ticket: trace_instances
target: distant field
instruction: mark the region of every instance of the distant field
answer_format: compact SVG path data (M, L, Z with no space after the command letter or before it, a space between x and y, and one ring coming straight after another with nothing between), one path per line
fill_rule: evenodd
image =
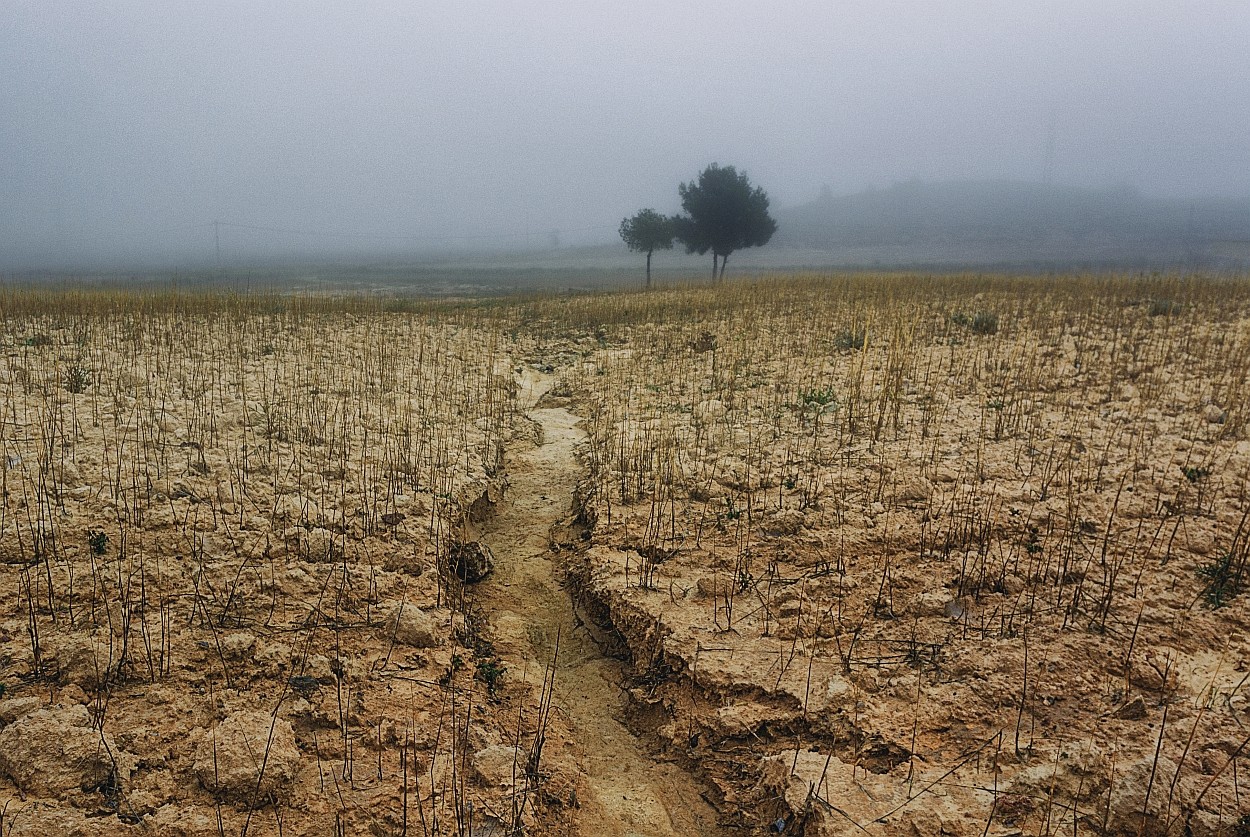
M1250 264L1248 210L1221 212L1178 204L1146 210L1121 204L1122 195L1057 192L1046 201L1024 186L957 184L941 187L900 186L839 201L824 200L782 211L777 241L731 254L727 275L740 279L782 273L923 272L947 275L971 272L1041 275L1087 272L1202 272L1238 275ZM500 294L582 291L639 287L644 281L644 258L615 241L603 244L529 249L425 252L265 255L264 251L228 252L219 265L198 258L161 267L0 272L0 281L49 285L235 290L473 298ZM654 253L653 272L659 284L682 285L708 280L711 258L688 254L680 247ZM1220 219L1221 226L1199 221Z

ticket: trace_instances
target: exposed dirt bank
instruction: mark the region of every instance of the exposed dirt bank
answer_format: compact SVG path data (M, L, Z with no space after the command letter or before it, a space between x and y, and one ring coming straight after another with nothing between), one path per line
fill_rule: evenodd
M557 556L548 544L551 527L568 522L579 469L574 448L585 438L575 416L560 406L540 406L552 380L527 372L520 397L531 407L528 415L535 424L535 445L508 453L506 464L510 483L506 499L482 536L496 557L496 572L474 590L473 597L488 618L495 649L513 673L540 689L547 664L556 658L554 703L570 749L585 771L573 816L577 834L618 836L718 835L715 812L701 797L698 785L676 765L656 760L622 721L627 708L621 663L605 655L574 611L569 596L557 581ZM560 754L549 752L546 757L560 759Z

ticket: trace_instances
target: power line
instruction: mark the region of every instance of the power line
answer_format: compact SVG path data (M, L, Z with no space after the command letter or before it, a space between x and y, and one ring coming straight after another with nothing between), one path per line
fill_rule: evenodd
M411 245L433 245L460 242L523 241L540 234L529 228L525 230L493 233L438 235L402 235L318 230L215 219L211 221L186 224L155 230L133 230L130 237L142 237L149 240L177 234L212 229L215 264L220 268L222 264L222 228L284 236L295 236L328 240L374 242L402 242ZM592 225L579 227L554 227L546 234L553 237L560 234L616 231L616 225ZM79 230L74 237L114 241L118 239L119 231L116 227L110 230Z
M149 232L148 235L164 235L177 232L181 232L193 230L204 229L212 225L212 223L196 223Z
M429 242L497 240L532 237L532 232L511 232L507 233L446 235L437 236L429 235L404 235L334 232L318 230L296 229L227 221L215 221L213 224L232 228L286 235L326 238L383 241ZM605 224L571 229L559 228L567 232L584 232L616 229Z

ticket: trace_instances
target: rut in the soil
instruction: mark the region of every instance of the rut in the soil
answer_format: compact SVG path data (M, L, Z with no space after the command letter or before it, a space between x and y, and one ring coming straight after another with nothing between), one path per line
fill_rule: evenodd
M676 765L651 759L642 743L621 723L627 700L620 685L624 674L620 663L603 655L590 634L576 622L570 597L557 582L547 536L552 525L569 514L578 470L574 447L583 436L572 413L559 408L532 408L529 415L542 429L542 444L512 451L507 458L509 481L508 495L483 537L496 557L496 572L474 594L490 621L496 649L511 659L510 672L539 684L560 635L554 702L568 720L589 782L576 816L579 834L612 837L657 837L719 834L714 810L701 798L698 784ZM529 375L523 382L523 403L535 404L549 385L549 379Z

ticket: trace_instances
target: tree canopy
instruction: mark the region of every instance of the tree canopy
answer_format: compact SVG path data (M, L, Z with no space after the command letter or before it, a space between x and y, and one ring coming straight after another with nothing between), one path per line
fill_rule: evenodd
M647 287L651 287L651 256L655 249L672 249L674 234L673 220L649 208L638 211L634 216L623 219L620 226L620 236L630 250L637 252L645 252L647 257L646 278Z
M685 215L672 219L675 235L690 253L706 254L710 249L713 253L713 274L722 277L729 255L737 250L766 244L777 230L777 223L769 214L769 200L762 188L752 186L746 174L740 173L732 166L722 167L714 163L700 174L698 180L678 185ZM716 266L718 257L720 261L719 274Z

